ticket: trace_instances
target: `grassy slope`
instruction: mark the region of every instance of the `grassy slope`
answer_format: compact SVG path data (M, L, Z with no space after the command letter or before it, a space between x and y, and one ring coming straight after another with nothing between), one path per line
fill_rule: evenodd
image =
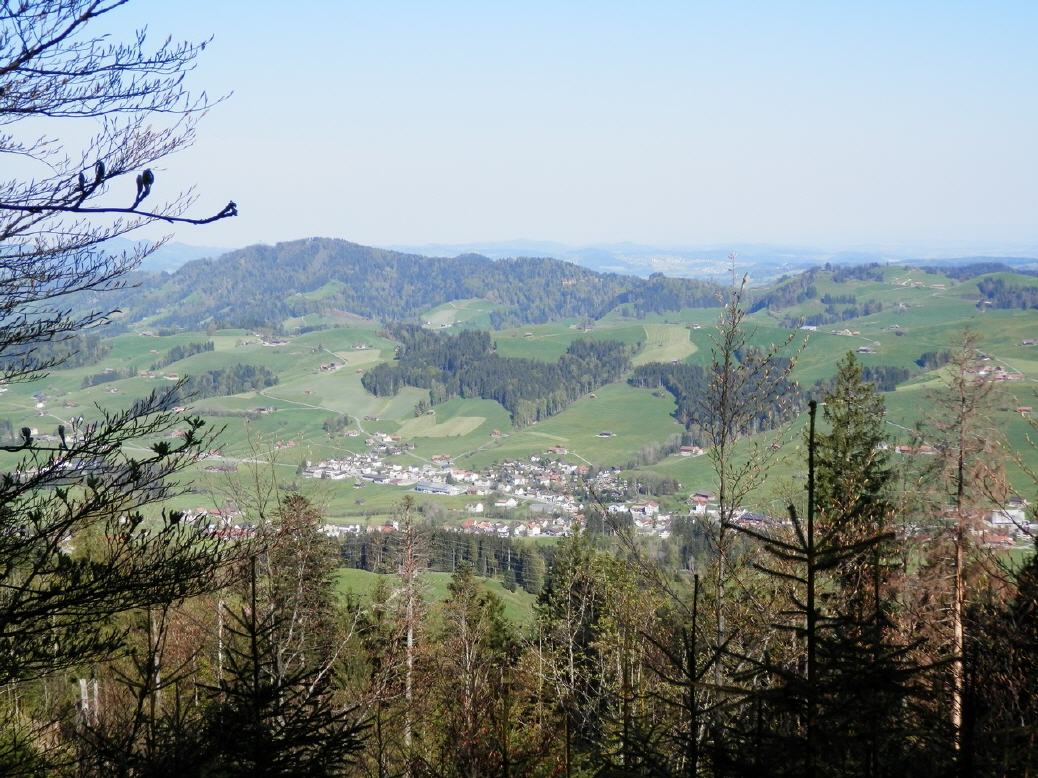
M452 301L432 309L422 314L421 319L423 326L432 329L448 328L463 325L467 327L472 327L488 329L490 325L490 314L502 306L480 298L469 299Z
M632 362L637 366L651 362L660 362L683 361L698 350L696 344L690 340L690 332L684 325L658 324L643 324L646 337L643 347Z
M820 294L854 294L860 303L868 299L883 300L885 309L877 314L821 327L810 335L797 333L793 347L805 343L793 376L806 387L833 374L835 364L845 352L867 344L877 352L858 357L866 364L899 366L919 370L914 361L923 352L952 348L966 325L981 333L981 348L996 361L1024 373L1026 380L1002 385L1001 398L992 410L993 423L1007 435L1010 447L1031 466L1038 463L1038 452L1028 442L1031 424L1012 410L1018 405L1038 405L1035 389L1038 378L1038 348L1019 345L1024 338L1038 338L1038 312L1005 310L979 311L976 306L976 280L957 283L944 276L888 268L883 282L832 283L830 274L821 273L816 284ZM922 374L886 396L890 434L897 440L907 441L910 429L928 405L927 395L940 387L940 375L934 372ZM775 498L779 508L789 485L802 478L803 454L799 434L790 434L769 471L769 482L757 496L764 501ZM778 318L820 312L824 306L813 300L773 315L765 310L749 317L752 344L764 346L783 342L790 332L775 325ZM646 469L679 479L686 489L709 488L714 476L707 458L672 457ZM692 332L690 337L699 350L688 358L690 362L709 363L709 327ZM1010 463L1009 472L1014 485L1027 497L1035 488L1017 465ZM861 333L853 337L834 335L829 331L847 328ZM1015 282L1034 282L1031 278L1012 274ZM924 283L925 287L911 287L912 281ZM903 335L897 335L894 325L899 325ZM931 288L943 284L945 290Z
M515 430L502 406L492 401L456 399L436 407L434 416L414 418L413 405L428 393L409 387L393 398L375 398L361 386L361 371L392 357L394 344L379 335L376 323L355 319L346 326L310 333L275 347L263 346L255 335L244 331L194 332L159 338L128 334L111 339L112 353L95 366L55 371L37 383L12 386L0 396L0 416L47 433L75 414L96 418L95 402L111 410L126 407L133 397L170 384L162 379L130 378L82 390L81 380L106 368L144 370L174 346L210 339L217 349L165 367L163 372L194 373L240 362L266 366L280 375L280 384L262 392L198 400L195 406L204 411L242 411L271 406L277 411L248 422L239 417L212 417L213 424L227 426L219 444L224 455L244 471L251 465L243 460L276 461L276 469L290 479L301 459L313 460L364 449L363 436L330 438L320 427L325 419L345 412L366 430L400 434L417 446L403 461L427 461L433 454L449 454L467 467L481 467L507 457L526 457L558 443L571 451L570 461L622 466L639 447L681 431L671 418L672 398L622 384L605 387L552 418L522 430ZM844 351L867 344L878 352L860 357L867 364L911 367L922 352L950 348L966 323L982 333L982 348L998 361L1023 372L1028 380L1008 385L994 417L1030 466L1038 465L1038 454L1027 442L1029 423L1011 410L1018 405L1037 405L1034 389L1038 376L1038 347L1021 346L1022 339L1038 337L1038 314L1033 311L1006 310L978 311L975 281L956 283L942 276L889 268L881 281L833 283L828 273L817 274L818 294L854 294L859 301L882 300L883 312L795 335L798 342L807 339L793 376L807 387L830 374ZM705 365L710 359L710 337L718 309L694 309L633 320L613 311L585 334L571 321L500 331L494 334L500 354L552 361L576 338L612 338L641 347L635 361L681 359ZM300 481L302 491L325 504L333 517L352 520L368 513L388 513L407 489ZM927 393L938 386L936 373L922 374L887 396L891 433L904 439L907 433L895 425L911 427L927 404ZM751 316L752 342L762 346L783 341L790 333L777 325L777 318L815 313L822 308L816 300L773 314L763 310ZM672 457L646 469L677 478L689 489L708 487L712 479L707 458ZM791 481L802 470L798 436L793 434L771 472L771 484ZM485 312L484 301L458 301L456 311ZM1017 468L1011 469L1016 485L1025 495L1034 489ZM41 391L48 396L45 409L38 411L31 394ZM200 473L196 484L219 484L223 477ZM855 337L832 335L829 330L847 328L861 332ZM319 366L334 361L345 366L334 372L321 372ZM200 503L201 495L181 500L185 506ZM452 506L457 498L428 498ZM597 438L603 429L616 433L613 438ZM1015 275L1012 280L1030 283L1035 280ZM275 451L276 442L292 446Z
M584 332L571 322L557 322L550 324L503 330L493 333L498 353L505 357L533 359L552 362L557 360L574 340L615 340L634 346L646 340L645 328L639 324L609 322L595 325L590 331Z
M477 579L484 588L499 597L503 601L505 617L515 624L522 625L529 624L533 619L533 607L536 597L521 589L511 593L497 579ZM364 600L369 598L380 580L386 580L391 584L395 582L395 577L356 569L339 569L336 574L336 587L343 594L352 593ZM447 600L449 594L448 587L451 577L450 573L442 572L425 572L421 577L425 600L436 606Z
M675 407L671 395L657 396L646 390L636 389L625 384L612 384L597 391L594 398L588 397L577 401L560 414L504 437L461 461L467 467L481 467L506 458L522 457L542 452L552 446L561 445L569 450L572 461L609 466L622 465L642 446L680 432L680 428L670 415ZM615 434L609 438L599 438L598 434L606 430Z

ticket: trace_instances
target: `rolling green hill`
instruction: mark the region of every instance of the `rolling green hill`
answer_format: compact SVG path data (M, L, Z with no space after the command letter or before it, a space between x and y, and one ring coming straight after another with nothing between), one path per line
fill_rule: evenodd
M363 375L379 364L393 361L396 345L373 319L312 313L324 329L276 338L243 328L192 330L157 336L152 319L138 323L137 330L111 337L82 364L54 371L37 383L10 385L0 392L0 421L13 430L25 425L47 435L74 415L97 416L95 404L112 409L124 408L137 396L172 384L173 376L195 375L236 364L266 368L278 376L278 384L256 391L194 400L193 409L223 430L216 459L197 464L189 480L198 493L182 498L179 507L196 506L254 467L270 468L324 505L334 521L373 520L388 513L410 488L296 479L298 464L368 450L364 441L374 433L398 436L408 447L399 461L418 465L440 455L451 457L462 467L478 469L506 459L538 455L555 446L570 463L632 468L643 452L683 432L674 418L675 399L666 392L629 386L623 379L579 398L552 417L517 430L499 402L460 396L432 406L431 413L416 415L416 406L430 397L428 390L405 386L392 396L376 397L362 386ZM880 267L862 271L818 270L755 291L755 300L772 299L748 318L752 344L766 346L792 337L801 349L793 375L805 392L833 374L836 361L848 350L866 349L859 357L866 366L904 369L911 377L886 396L890 434L903 442L927 405L927 392L938 386L939 373L916 364L922 353L950 349L964 326L978 330L991 361L1022 377L1006 384L993 416L1028 467L1038 466L1038 453L1028 442L1031 422L1014 409L1034 404L1038 369L1038 341L1038 311L978 305L978 279L1001 278L1026 287L1036 279L1002 272L965 278L902 267ZM629 303L616 303L593 322L582 316L494 330L491 335L497 355L553 363L578 339L619 341L633 348L635 366L655 361L709 365L716 308L690 308L661 312L636 311ZM466 288L460 297L432 306L415 304L416 320L450 331L475 326L506 307ZM707 459L671 455L634 470L680 481L684 490L708 488L711 476ZM803 330L790 330L789 321L868 301L880 304L874 312ZM798 435L791 433L783 447L771 484L792 480L803 468ZM316 278L310 291L293 295L308 304L341 303L350 285ZM147 372L175 347L211 341L214 348ZM1010 468L1015 487L1026 495L1035 487L1015 464ZM349 416L347 428L329 435L324 422ZM84 380L107 371L116 379L84 388ZM421 497L460 508L465 498ZM545 263L533 274L553 272L571 271ZM458 266L483 266L484 259L466 258ZM802 299L788 290L814 290ZM602 276L603 290L618 281ZM186 276L175 282L188 292Z
M137 295L129 291L119 303L128 308L131 318L150 320L160 325L193 328L206 325L280 328L286 321L305 322L313 314L339 315L346 313L389 321L412 320L426 310L425 320L437 327L482 317L487 324L543 322L570 317L599 317L621 302L641 312L716 305L716 286L688 279L640 278L592 271L574 264L546 258L523 258L494 261L480 255L464 255L453 258L426 257L372 248L340 240L313 238L267 246L251 246L219 257L189 262L170 276L152 280Z

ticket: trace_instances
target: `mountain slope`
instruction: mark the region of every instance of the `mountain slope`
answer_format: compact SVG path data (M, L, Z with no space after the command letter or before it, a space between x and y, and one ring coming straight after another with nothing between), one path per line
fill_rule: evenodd
M494 324L540 322L569 317L600 317L618 304L630 304L635 310L648 312L717 305L715 287L705 282L656 276L646 279L592 271L568 262L544 258L493 260L473 254L449 258L428 257L379 249L335 239L312 238L269 246L258 245L231 252L217 258L190 262L134 302L135 316L160 314L159 323L189 327L209 322L232 326L277 325L289 317L337 310L384 320L412 320L422 311L453 300L483 298L497 305Z

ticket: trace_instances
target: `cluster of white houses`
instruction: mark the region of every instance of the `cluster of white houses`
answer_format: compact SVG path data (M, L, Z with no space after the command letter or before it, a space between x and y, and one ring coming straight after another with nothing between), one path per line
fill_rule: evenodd
M988 513L980 527L974 529L974 535L980 544L987 546L1011 547L1023 541L1030 542L1038 535L1038 522L1035 521L1026 501L1018 498L1011 498L1005 506Z
M584 524L589 507L599 506L609 520L631 526L637 534L669 537L676 514L663 511L656 500L625 500L626 486L620 474L607 468L591 474L589 466L571 464L549 456L532 456L525 460L508 460L478 472L457 467L447 455L432 457L430 462L404 464L388 462L378 449L304 466L305 477L351 481L358 487L366 482L414 488L419 493L450 496L467 495L476 498L461 511L462 520L450 527L458 532L509 537L565 536ZM989 546L1012 546L1030 533L1038 532L1038 525L1030 520L1025 502L1017 500L999 510L990 512L974 532L978 543ZM688 498L687 514L709 523L717 520L716 496L707 491L694 491ZM778 530L789 521L740 508L733 512L733 523ZM334 536L365 532L393 532L397 528L394 522L372 525L326 525L325 533ZM924 445L897 447L897 453L908 456L935 453L931 447ZM382 446L395 442L384 436L376 443Z
M302 472L305 477L338 481L351 480L358 485L365 481L400 486L411 486L434 473L439 473L440 469L431 465L408 465L386 462L378 451L370 451L337 458L328 459L315 464L307 461Z
M391 463L374 450L341 458L305 464L302 473L305 477L342 481L350 480L358 487L365 482L397 486L411 486L418 492L427 494L487 496L496 493L504 495L504 502L493 507L514 509L520 501L530 504L533 510L542 512L575 513L580 507L574 492L580 489L589 470L588 465L576 465L534 456L528 461L510 460L478 472L456 466L448 456L435 456L427 463L406 464ZM609 486L609 477L597 476L595 480Z
M568 534L584 523L586 502L602 503L623 493L626 485L617 472L607 469L590 474L590 466L567 463L551 456L533 456L523 460L507 460L478 472L459 467L447 456L434 456L426 463L404 464L388 462L380 451L371 451L305 465L302 472L305 477L351 482L356 486L372 483L414 488L418 493L449 496L468 495L477 499L465 506L463 520L453 527L459 532L518 537L555 536ZM607 514L623 513L629 515L638 531L667 537L670 532L671 514L661 513L658 502L647 500L630 504L611 502L606 508ZM391 532L396 529L391 521L381 525L327 525L325 533L335 536L364 532Z
M462 522L449 524L444 528L461 533L520 538L567 536L585 524L585 506L569 493L532 492L527 499L497 492L491 501L476 501L465 505ZM1026 501L1014 497L1003 507L990 512L970 531L978 545L992 547L1010 547L1029 540L1038 534L1038 522L1034 521ZM637 534L667 539L670 535L675 517L686 513L665 512L654 499L633 502L611 502L603 506L607 521L616 521L632 527ZM221 509L200 508L185 512L184 519L190 523L204 518L210 520L213 534L228 539L249 537L256 531L236 507L228 505ZM760 530L781 531L789 525L788 519L773 517L741 508L733 510L732 523ZM323 533L338 538L364 533L391 533L400 529L397 521L388 520L379 524L324 524ZM687 499L689 516L711 524L717 522L718 510L714 495L707 491L695 491ZM513 472L512 483L499 483L502 488L527 492L524 476ZM509 511L524 504L530 511L521 518L491 517L491 506L506 517ZM525 463L509 462L510 466L520 473L526 470ZM614 478L616 474L606 473L604 480ZM917 533L926 535L929 531L918 528Z

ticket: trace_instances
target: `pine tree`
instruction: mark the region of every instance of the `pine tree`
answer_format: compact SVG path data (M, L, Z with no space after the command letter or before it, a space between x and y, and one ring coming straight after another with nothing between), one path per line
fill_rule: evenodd
M891 487L894 475L885 429L885 403L874 385L864 380L863 369L852 351L840 363L833 388L825 398L823 418L830 430L817 436L815 497L818 527L834 549L843 548L832 571L824 598L835 628L828 631L819 646L828 676L832 704L820 721L835 742L832 747L842 752L841 769L849 774L882 775L901 762L907 722L905 703L913 697L917 668L909 661L910 646L896 642L891 617L896 601L889 580L894 535L889 529L894 510Z
M829 428L829 432L818 434L816 448L816 506L819 524L831 532L841 534L844 542L851 543L885 531L892 511L889 488L893 475L887 437L884 431L885 409L883 398L871 383L864 382L862 367L853 352L849 352L839 364L834 387L824 400L823 419ZM846 570L849 576L857 571Z
M356 597L351 598L349 607L357 627L358 642L363 666L361 682L364 691L362 696L367 715L366 720L370 728L361 765L369 774L381 778L402 773L398 765L407 763L407 755L401 747L403 740L402 726L404 717L399 715L398 705L401 699L405 699L406 669L405 639L406 625L398 597L387 578L380 577L366 602Z
M844 361L828 418L836 427L822 442L815 433L817 403L809 403L807 506L803 518L794 505L788 506L793 534L763 533L743 527L739 531L761 542L772 561L759 568L787 587L789 604L774 627L795 637L794 650L778 656L744 657L756 666L740 680L757 688L748 696L751 726L737 742L731 754L732 764L745 771L766 768L775 775L875 776L897 774L908 761L904 751L910 742L903 717L913 695L918 670L908 659L911 647L899 644L890 634L886 618L889 596L882 584L882 547L893 538L885 529L884 468L877 467L876 442L883 416L858 413L864 409L879 410L852 359Z
M537 549L525 548L522 553L523 588L531 594L538 595L542 592L545 584L546 567L544 558Z
M593 749L601 740L605 714L600 672L602 664L596 643L600 621L605 607L606 587L599 559L585 534L577 534L565 540L557 549L554 564L546 586L538 601L538 638L540 671L551 698L557 706L564 751L563 760L566 776L584 763L581 752Z

